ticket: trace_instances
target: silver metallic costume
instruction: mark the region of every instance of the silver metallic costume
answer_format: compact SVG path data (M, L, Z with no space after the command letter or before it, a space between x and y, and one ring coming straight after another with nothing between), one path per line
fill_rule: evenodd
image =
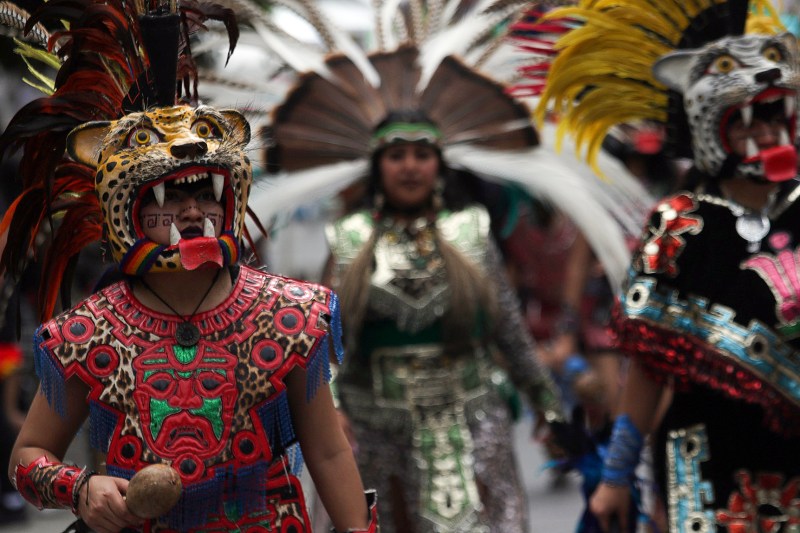
M349 339L349 353L337 379L341 405L353 424L358 444L357 457L364 482L383 494L382 532L408 531L391 519L400 504L411 510L416 524L404 526L418 532L527 532L526 499L520 483L511 445L511 420L507 407L496 389L498 355L519 389L526 392L534 408L543 413L558 411L558 402L548 378L535 359L533 347L521 321L515 295L506 281L498 254L489 235L489 216L482 208L472 206L458 212L441 211L434 222L424 217L408 224L373 217L368 210L347 216L328 228L327 235L334 258L334 277L342 275L374 232L378 230L366 317L357 339ZM493 335L479 329L457 349L451 349L442 342L442 319L448 310L450 294L441 254L434 238L434 223L443 238L478 266L493 285L500 311Z

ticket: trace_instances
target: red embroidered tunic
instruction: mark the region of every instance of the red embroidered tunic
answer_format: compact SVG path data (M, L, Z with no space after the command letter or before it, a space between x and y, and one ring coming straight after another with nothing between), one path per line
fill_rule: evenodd
M64 380L77 375L89 388L91 445L107 455L108 474L128 478L146 465L159 462L170 464L180 473L184 487L181 501L169 515L146 525L145 531L227 531L238 527L253 532L295 527L297 531L307 531L308 519L299 482L294 476L283 474L289 462L287 451L295 441L283 379L297 365L308 371L309 395L329 376L329 329L341 354L339 319L335 294L326 288L241 267L231 295L219 307L191 318L202 336L196 346L184 347L175 342L175 331L182 318L153 312L136 300L127 282L118 282L87 298L76 307L41 326L35 337L37 367L45 394L56 409L62 412ZM270 470L282 475L267 475Z

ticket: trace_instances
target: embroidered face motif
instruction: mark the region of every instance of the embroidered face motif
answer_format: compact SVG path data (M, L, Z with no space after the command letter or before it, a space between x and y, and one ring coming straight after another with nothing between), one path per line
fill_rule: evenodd
M72 132L68 140L68 149L73 158L97 169L95 187L102 206L111 253L124 273L140 275L146 272L193 270L209 263L221 266L237 262L252 175L250 163L244 151L250 137L249 126L241 114L231 110L218 110L208 107L175 106L128 115L114 122L84 124ZM163 206L166 184L176 187L196 187L199 182L207 182L224 209L221 231L213 231L220 221L214 219L202 235L183 235L178 231L172 231L169 244L155 242L144 235L140 213L142 205L151 199ZM171 225L172 221L161 218L160 223Z
M178 465L184 475L191 475L205 458L212 457L227 443L237 393L234 374L236 359L229 353L216 350L202 340L197 346L185 347L168 343L159 345L145 352L134 360L137 384L133 393L141 419L143 434L150 447L160 456L172 459L183 458ZM188 461L186 465L180 463Z
M727 158L736 152L730 129L735 125L745 132L742 140L743 146L738 172L745 176L781 181L795 177L797 173L797 154L794 145L797 121L796 102L800 79L797 67L797 48L795 39L790 33L780 36L762 36L752 35L720 39L700 49L679 51L665 56L654 65L654 74L657 79L682 95L692 134L692 145L695 162L700 169L716 177ZM764 140L753 127L759 121L771 124L770 140Z

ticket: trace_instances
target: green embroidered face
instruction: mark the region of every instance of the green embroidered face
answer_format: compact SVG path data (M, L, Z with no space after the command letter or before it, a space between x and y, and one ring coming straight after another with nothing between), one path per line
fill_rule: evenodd
M152 450L162 457L172 459L187 455L200 461L206 458L215 456L226 444L230 430L230 423L237 394L234 372L236 360L231 353L216 351L202 340L196 346L184 347L165 341L135 359L136 386L134 396L140 416L144 438Z

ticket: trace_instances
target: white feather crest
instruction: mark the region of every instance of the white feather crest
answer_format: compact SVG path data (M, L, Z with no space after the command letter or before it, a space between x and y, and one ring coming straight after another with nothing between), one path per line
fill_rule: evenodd
M315 71L327 79L330 79L330 73L324 61L324 54L290 46L290 44L269 29L267 25L257 20L252 20L251 23L255 31L263 41L267 48L271 50L297 72Z
M376 17L377 22L380 26L379 33L383 37L383 42L378 44L380 48L386 50L391 50L398 46L398 41L394 33L394 20L398 13L401 0L384 0Z
M503 17L497 13L477 14L468 17L434 35L421 46L419 60L421 71L421 75L418 87L420 91L426 87L442 60L449 55L463 57L476 38L493 25L497 24Z
M448 25L452 22L454 17L458 10L459 5L461 4L461 0L447 0L447 1L443 9L442 15L441 17L442 25Z
M309 170L278 174L273 177L262 177L255 180L248 204L253 212L257 213L260 220L266 224L277 218L290 215L298 208L336 195L347 187L368 174L369 162L366 158L318 167ZM249 225L248 228L252 234L257 234L257 228Z
M501 183L510 182L522 186L528 193L549 203L564 213L580 228L603 265L613 288L617 291L621 289L631 258L626 239L636 227L636 235L644 219L644 213L633 213L619 208L626 193L624 188L616 190L609 184L600 181L585 164L585 171L578 173L573 165L565 163L565 157L544 146L512 152L503 152L463 146L447 148L445 156L450 165L464 168L487 180Z
M282 4L307 20L325 38L332 41L331 48L327 53L341 53L348 57L361 72L369 83L376 88L380 85L380 77L368 59L364 50L355 43L351 36L320 16L318 19L314 17L315 13L311 13L305 3L294 0L273 0L278 4Z

